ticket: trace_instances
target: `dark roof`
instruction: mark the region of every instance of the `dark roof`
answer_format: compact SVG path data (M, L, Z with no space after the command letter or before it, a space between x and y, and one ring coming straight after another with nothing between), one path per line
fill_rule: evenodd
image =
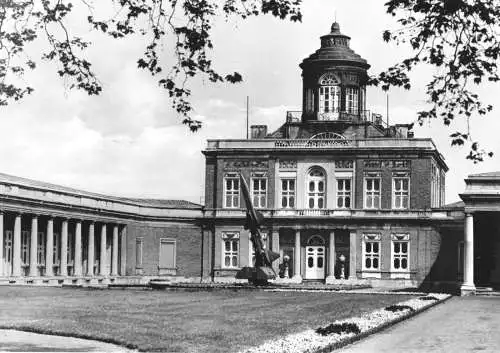
M341 33L339 24L335 22L331 28L331 32L321 37L322 43L321 48L302 61L301 67L310 63L320 61L331 61L350 64L367 69L370 67L366 60L352 50L349 46L350 37ZM323 45L330 41L342 44L328 45Z
M14 176L2 173L0 173L0 182L4 182L22 185L33 188L46 189L57 192L72 194L89 197L126 202L138 204L138 203L147 206L169 208L197 209L203 207L201 205L184 200L182 200L138 198L120 197L107 195L85 191L72 188L21 177Z
M182 208L197 209L202 207L202 205L198 204L188 201L184 200L164 199L159 199L137 198L125 198L119 197L125 201L137 203L143 203L154 207L173 208Z

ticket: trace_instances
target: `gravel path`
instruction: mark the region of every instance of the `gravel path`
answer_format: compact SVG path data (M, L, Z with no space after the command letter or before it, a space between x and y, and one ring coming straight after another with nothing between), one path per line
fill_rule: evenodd
M472 352L476 351L487 352L498 352L500 348L500 297L455 297L440 305L401 323L352 345L346 347L338 352L344 353L395 352Z
M114 345L96 341L67 337L39 334L13 330L0 330L0 351L5 352L134 352L125 348Z

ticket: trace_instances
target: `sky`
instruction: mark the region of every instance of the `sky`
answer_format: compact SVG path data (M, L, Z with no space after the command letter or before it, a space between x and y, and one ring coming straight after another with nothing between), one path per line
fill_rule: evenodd
M197 79L191 82L194 117L205 122L200 132L193 133L180 123L182 119L172 109L168 96L147 73L137 70L136 62L146 44L143 40L119 41L89 34L94 44L87 53L104 87L102 95L89 97L85 93L66 89L68 84L58 78L54 64L42 63L25 78L35 89L35 93L25 99L0 108L2 135L0 142L0 172L110 195L178 199L203 202L204 158L201 152L205 147L207 139L226 138L245 138L246 96L250 97L250 124L266 124L271 132L284 122L286 110L301 110L302 83L299 63L320 47L319 37L328 33L335 16L343 33L351 37L351 47L371 64L370 74L380 72L409 53L409 49L382 42L382 30L395 27L392 17L385 13L384 0L304 0L302 23L292 23L265 16L243 21L219 19L213 29L214 49L211 53L215 68L223 72L241 72L245 81L237 85L211 83L207 80ZM471 135L496 156L476 165L464 158L469 150L451 147L448 136L455 130L444 127L440 120L415 127L415 136L432 138L448 164L446 195L447 202L455 202L465 186L464 179L468 174L500 170L500 143L498 132L498 106L488 116L472 119ZM413 73L413 88L408 91L391 89L389 93L389 113L391 124L415 122L417 111L425 107L424 87L433 74L432 68L424 67ZM386 94L379 89L370 87L367 92L367 110L386 114ZM500 93L500 83L477 88L486 103L496 103ZM35 56L41 44L36 42L30 49ZM74 31L86 31L85 26L79 26ZM167 55L170 48L166 42L164 50Z

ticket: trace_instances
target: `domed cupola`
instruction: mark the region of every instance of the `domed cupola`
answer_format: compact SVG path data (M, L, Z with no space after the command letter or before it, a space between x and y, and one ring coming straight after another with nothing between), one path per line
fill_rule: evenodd
M367 71L370 66L367 61L357 54L349 47L350 37L341 33L339 24L335 22L331 27L331 33L321 36L321 48L307 58L301 63L303 82L303 108L302 121L350 121L357 122L366 120L366 91Z

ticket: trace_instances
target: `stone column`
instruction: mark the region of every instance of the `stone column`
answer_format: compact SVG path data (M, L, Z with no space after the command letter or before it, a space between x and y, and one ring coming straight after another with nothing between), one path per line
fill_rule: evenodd
M31 235L30 244L30 266L29 275L32 276L36 276L38 275L37 266L37 260L38 232L38 218L36 215L32 217Z
M67 218L62 220L61 231L61 240L60 245L61 249L60 254L61 254L60 265L60 275L63 276L67 276L67 257L68 235L68 222Z
M94 222L89 223L88 244L88 249L87 270L87 275L89 276L93 276L94 274L94 269L95 257L94 252L95 248L94 241Z
M101 231L101 241L100 246L101 244L100 251L100 270L99 274L104 277L107 273L106 268L107 259L106 258L106 242L107 244L106 237L107 239L106 230L106 224L102 224Z
M121 250L120 248L121 264L120 275L125 276L126 274L126 255L127 251L126 230L127 232L126 226L123 226L121 230Z
M74 260L74 276L81 276L82 274L82 239L81 234L82 224L80 220L76 221L75 229Z
M118 274L118 225L114 225L113 228L112 252L111 275L113 276L117 276Z
M0 276L4 276L4 270L3 266L4 260L4 215L2 210L0 210Z
M334 231L330 231L329 239L328 264L328 275L326 279L326 284L335 282L335 265L336 261L335 240L335 233Z
M13 250L13 271L12 276L21 276L21 214L17 214L15 217L14 229Z
M54 239L53 228L53 218L49 218L47 221L46 244L46 253L45 276L53 276L53 243Z
M296 230L295 237L295 241L294 262L294 275L292 279L296 281L301 282L302 281L301 272L300 273L301 267L301 249L300 244L301 232L300 230Z
M357 278L356 273L356 266L357 260L356 262L357 246L357 231L355 230L351 230L350 233L350 237L349 258L349 275L348 279L350 280L354 280Z
M473 215L470 213L466 213L465 217L464 242L464 281L461 287L461 295L473 294L475 292L474 277L474 238L473 219Z
M271 250L276 253L278 254L280 253L279 238L279 229L275 229L270 233L272 234L271 245ZM280 259L276 259L272 264L272 267L278 278L279 270L279 265Z

